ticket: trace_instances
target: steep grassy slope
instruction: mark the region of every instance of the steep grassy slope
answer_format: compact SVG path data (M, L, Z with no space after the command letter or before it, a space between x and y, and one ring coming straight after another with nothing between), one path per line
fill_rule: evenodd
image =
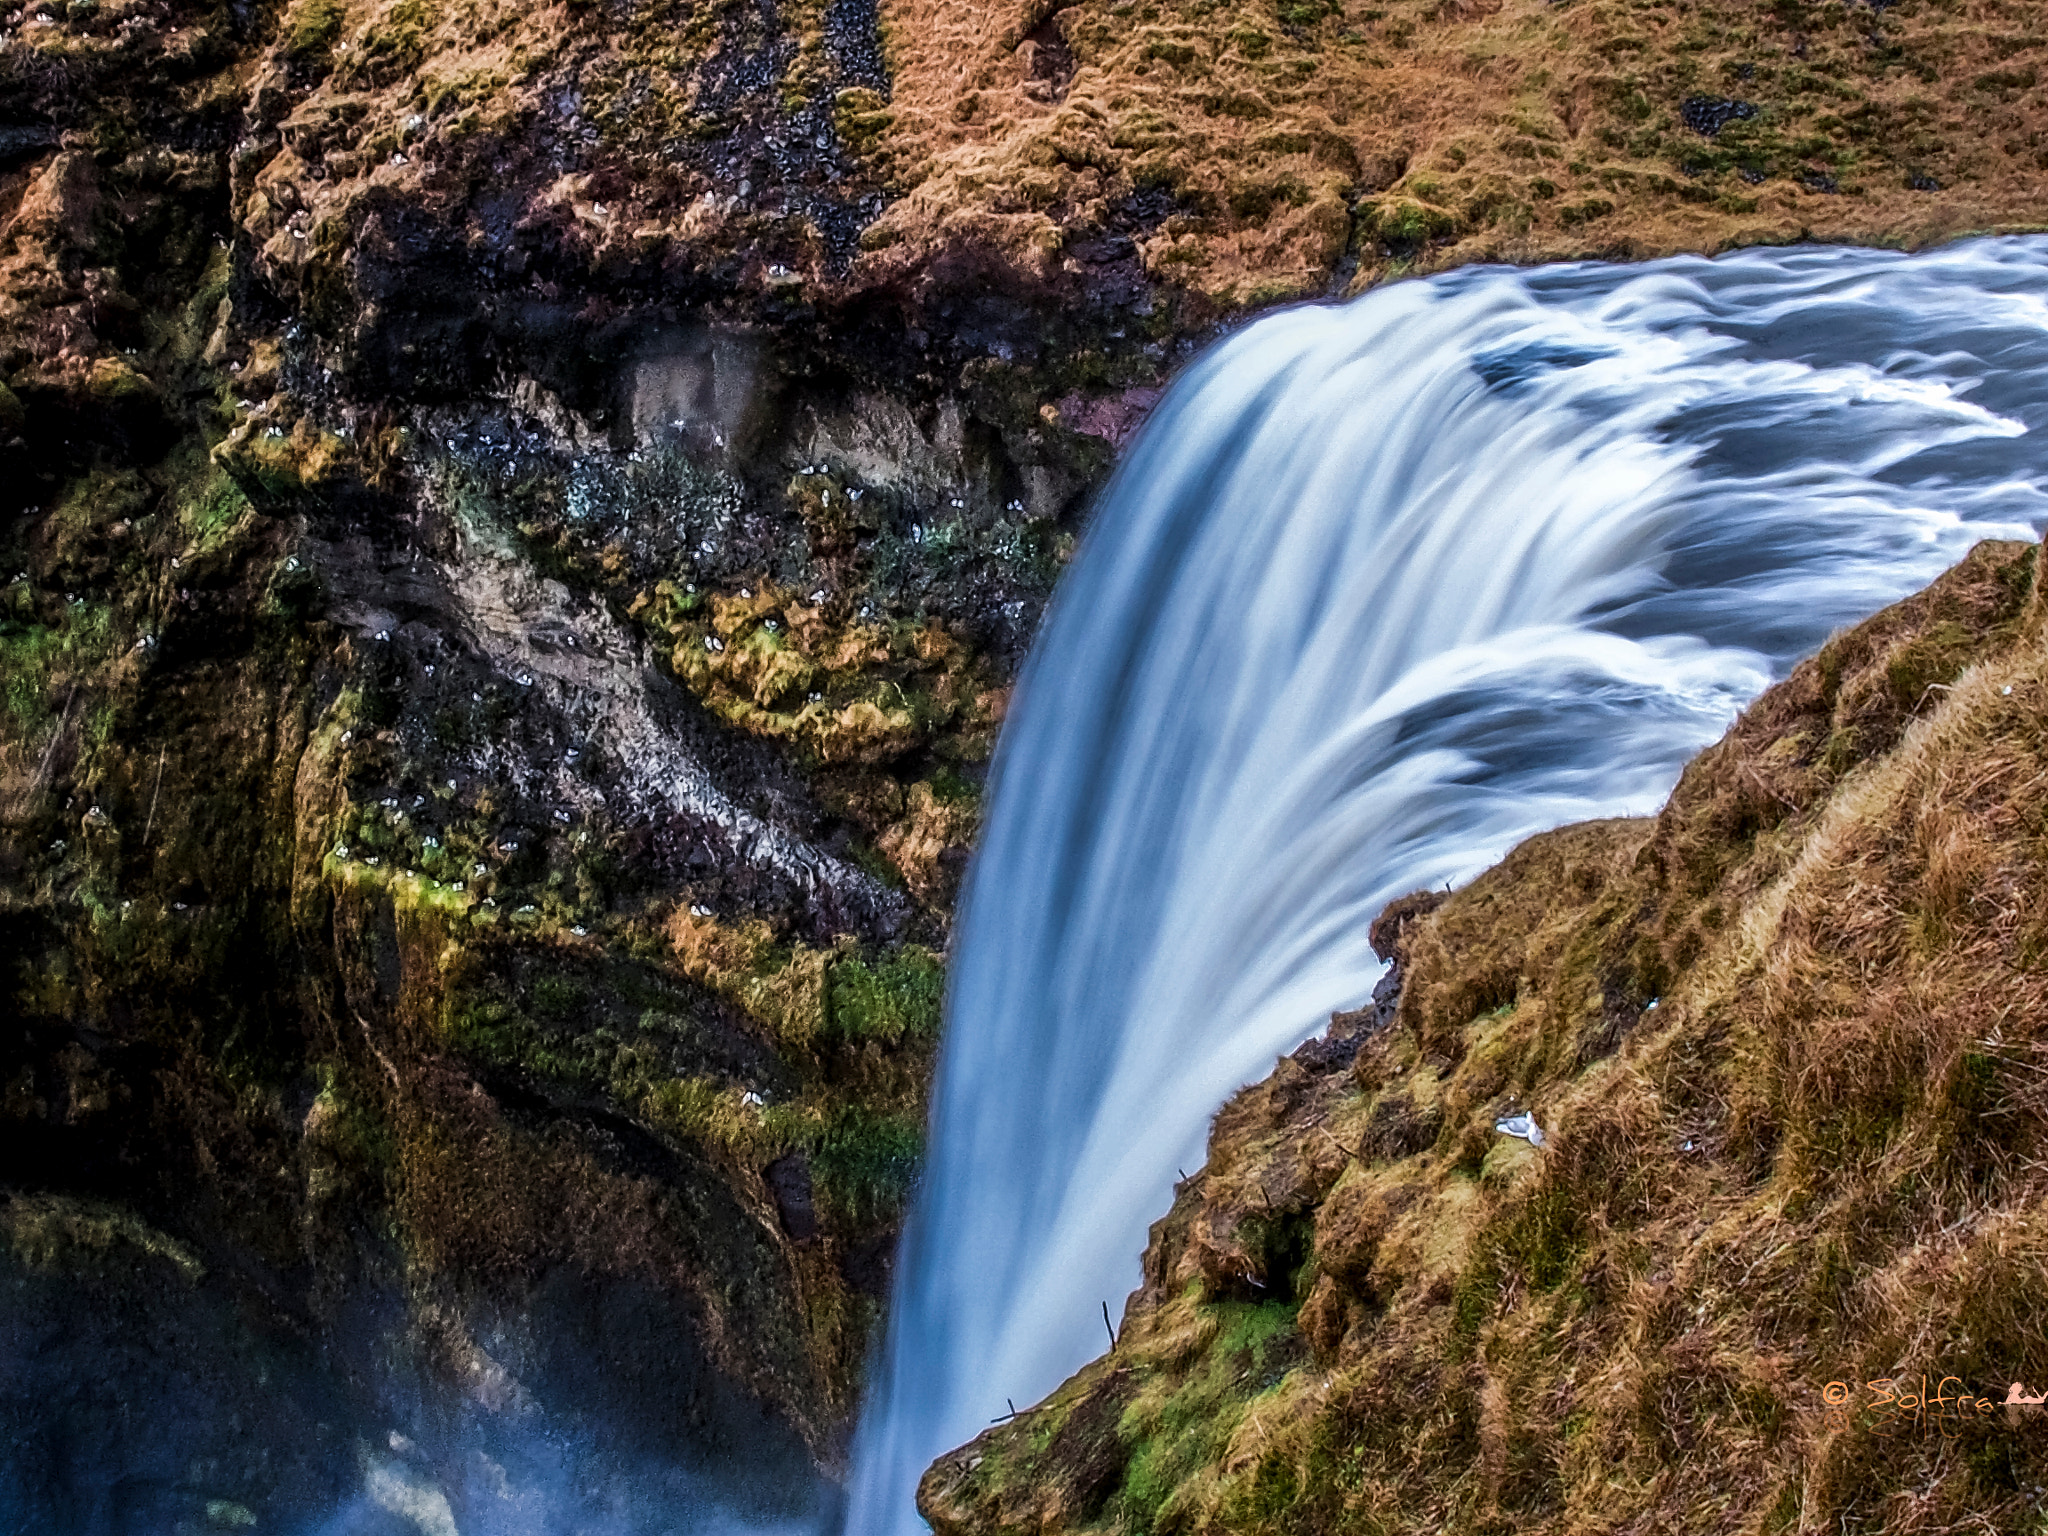
M2034 546L1986 543L1930 589L1829 642L1694 762L1656 820L1591 823L1537 836L1460 892L1397 902L1373 937L1401 969L1395 1017L1347 1016L1219 1112L1207 1164L1156 1227L1115 1349L1038 1405L934 1466L920 1501L941 1536L1022 1531L1237 1532L2033 1530L2042 1521L2048 1430L2039 1410L2002 1407L2012 1381L2048 1391L2043 1143L2048 1143L2048 992L2038 897L2048 873L2040 790L2048 774L2048 632ZM1546 1134L1542 1146L1496 1132L1496 1120L1526 1111Z

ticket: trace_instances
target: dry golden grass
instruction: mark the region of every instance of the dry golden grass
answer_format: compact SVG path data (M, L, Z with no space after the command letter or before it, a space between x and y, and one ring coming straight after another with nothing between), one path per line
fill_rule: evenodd
M1909 0L1884 8L1803 0L1570 0L1285 0L1246 8L1201 0L1085 0L1056 8L1043 0L887 0L884 8L896 77L892 125L881 141L891 175L912 191L867 238L872 247L901 238L900 262L916 262L949 231L1053 265L1065 244L1123 227L1140 237L1147 269L1231 305L1320 291L1341 280L1358 210L1357 285L1391 273L1476 261L1650 255L1806 238L1916 243L1971 229L2034 227L2048 220L2039 76L2048 48L2037 7L2014 0ZM1758 109L1708 138L1683 125L1679 109L1692 96L1739 99ZM1166 195L1170 217L1132 224L1131 197L1153 189Z
M436 220L518 188L517 227L555 232L554 266L604 273L701 269L722 251L762 283L772 255L820 294L892 286L945 261L1090 283L1112 236L1133 239L1145 273L1225 308L1360 286L1393 275L1471 262L1642 256L1809 238L1915 245L1965 232L2048 225L2046 33L2026 0L1900 0L1879 10L1857 0L1265 0L1250 8L1203 0L884 0L880 15L889 91L848 84L829 59L844 46L818 3L781 7L770 22L730 0L661 0L620 13L584 5L523 7L504 1L338 0L294 8L253 80L256 92L289 105L275 156L238 174L235 215L267 276L332 324L375 295L351 292L353 265L394 256L401 205ZM884 190L898 199L862 237L863 257L844 275L777 183L736 198L737 176L710 167L761 159L825 112L850 168L795 172L806 196ZM1692 97L1738 100L1756 109L1704 136L1681 117ZM733 61L756 53L769 74L732 98ZM502 248L508 230L476 226L474 241ZM54 33L40 47L85 47Z
M2048 886L2048 675L2032 547L1992 544L1920 595L1831 642L1695 762L1657 822L1593 824L1543 835L1399 933L1406 978L1398 1022L1340 1075L1289 1062L1218 1115L1208 1166L1158 1225L1119 1346L1037 1409L934 1467L923 1495L941 1533L1101 1528L1193 1532L2000 1532L2039 1528L2048 1473L2048 1415L2001 1406L2011 1381L2048 1391L2048 960L2038 894ZM1313 1355L1219 1398L1196 1398L1229 1337L1201 1324L1261 1305ZM1113 1386L1135 1404L1077 1460L1048 1452L1048 1437ZM1549 1134L1541 1151L1492 1131L1496 1116L1528 1108ZM1074 1466L1086 1463L1096 1495L1076 1520ZM1220 1428L1204 1441L1183 1422L1197 1410Z

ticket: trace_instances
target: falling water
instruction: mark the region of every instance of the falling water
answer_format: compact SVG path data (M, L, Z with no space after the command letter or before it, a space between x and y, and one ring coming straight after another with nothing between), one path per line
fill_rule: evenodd
M2048 520L2043 457L2026 432L2048 424L2048 242L1978 242L1923 256L1807 248L1637 266L1470 271L1265 318L1213 349L1168 394L1114 478L1019 685L957 936L928 1171L904 1250L887 1346L858 1443L849 1517L858 1536L917 1530L911 1495L923 1466L1016 1403L1034 1401L1104 1345L1100 1308L1134 1286L1147 1222L1167 1209L1177 1166L1196 1167L1210 1115L1229 1093L1372 987L1367 922L1392 895L1468 878L1531 832L1578 818L1653 810L1689 756L1826 633L1924 584L1981 537L2028 537Z

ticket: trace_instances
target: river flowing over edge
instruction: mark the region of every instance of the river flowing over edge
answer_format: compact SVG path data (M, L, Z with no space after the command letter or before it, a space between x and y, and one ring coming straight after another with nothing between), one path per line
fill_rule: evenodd
M1146 1222L1166 1206L1176 1169L1195 1166L1214 1106L1339 1009L1362 1003L1379 970L1365 931L1378 906L1403 891L1468 878L1529 833L1570 820L1649 810L1746 701L1831 630L1923 584L1981 537L2033 535L2048 511L2025 435L2048 416L2048 243L1977 242L1922 256L1811 248L1618 267L1466 272L1271 316L1216 347L1173 388L1112 482L1025 673L998 758L989 820L962 907L929 1161L856 1454L848 1521L858 1532L917 1530L911 1494L923 1466L1015 1403L1031 1402L1101 1347L1102 1306L1131 1288Z

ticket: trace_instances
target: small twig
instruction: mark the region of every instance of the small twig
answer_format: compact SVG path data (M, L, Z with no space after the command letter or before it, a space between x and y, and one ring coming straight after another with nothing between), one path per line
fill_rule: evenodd
M1356 1160L1362 1163L1366 1161L1362 1154L1347 1147L1330 1131L1320 1123L1313 1128L1322 1134L1348 1159Z
M399 1073L392 1061L377 1044L374 1032L370 1024L358 1011L351 1009L351 1013L360 1027L368 1047L388 1076L395 1090L402 1087Z
M31 796L40 789L57 745L61 739L71 706L75 699L77 690L75 685L67 695L66 701L48 746L39 765L37 773L30 787Z
M143 845L147 847L160 792L162 776L167 748L166 744L160 748L159 764L156 775L149 812L146 822Z
M1106 1300L1102 1304L1102 1314L1106 1330L1109 1335L1111 1352L1117 1347L1118 1339L1116 1331L1111 1323Z
M1794 814L1799 814L1801 807L1768 784L1753 764L1747 762L1743 763L1743 772L1748 775L1763 792L1772 797Z

